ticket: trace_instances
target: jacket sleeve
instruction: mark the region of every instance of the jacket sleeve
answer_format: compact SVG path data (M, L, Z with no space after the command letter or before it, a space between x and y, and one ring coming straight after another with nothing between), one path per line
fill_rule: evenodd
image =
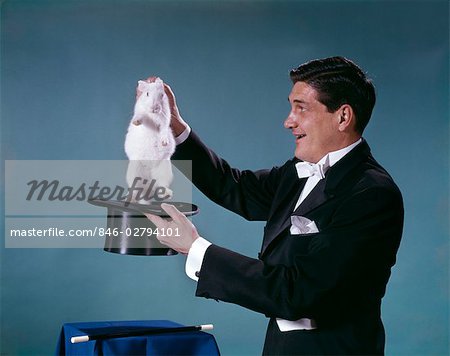
M288 320L296 320L303 317L318 318L339 315L363 308L368 304L380 302L390 273L390 267L394 264L403 224L403 206L400 192L390 188L376 187L371 189L364 189L345 200L335 212L331 224L312 238L307 253L297 254L291 267L283 265L270 265L262 261L247 257L214 245L209 247L204 258L196 293L197 296L216 299L237 304L252 310L263 313L270 317L278 317ZM288 238L303 238L300 236L289 236Z
M232 211L240 215L248 220L258 220L263 221L267 220L272 201L281 175L281 169L276 167L269 170L260 170L255 172L248 170L241 171L230 166L226 161L219 157L211 150L203 144L195 133L192 131L188 138L182 144L178 145L175 154L171 157L177 167L177 160L188 160L192 161L192 181L197 188L211 200L227 209ZM186 176L190 176L189 172L183 172Z

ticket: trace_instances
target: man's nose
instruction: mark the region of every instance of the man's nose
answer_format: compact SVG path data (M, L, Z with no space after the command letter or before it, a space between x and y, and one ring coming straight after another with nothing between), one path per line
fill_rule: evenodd
M291 129L297 126L297 123L292 113L292 111L285 120L284 123L284 127L287 129Z

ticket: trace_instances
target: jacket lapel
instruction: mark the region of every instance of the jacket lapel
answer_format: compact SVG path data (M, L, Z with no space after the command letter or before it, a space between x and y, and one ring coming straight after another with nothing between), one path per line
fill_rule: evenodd
M297 215L302 216L307 214L320 206L335 196L338 189L344 182L345 179L354 173L356 168L362 161L367 159L370 155L370 149L365 140L363 139L361 143L340 160L332 167L328 171L325 176L314 188L311 192L295 211L292 215Z
M296 175L292 178L292 182L286 192L285 198L281 200L271 220L278 222L266 232L264 239L261 253L264 253L272 242L286 230L291 224L291 215L303 216L322 205L335 196L339 185L344 179L349 174L355 169L355 167L370 156L370 149L364 138L360 145L356 147L332 167L328 171L324 179L320 181L306 198L294 212L295 205L306 182L306 179L299 180Z
M296 189L290 192L289 198L283 206L281 203L277 210L277 214L272 218L279 223L270 228L266 233L264 239L261 253L264 253L269 245L278 237L282 235L285 230L291 225L291 215L304 215L311 210L322 204L327 200L327 196L323 189L325 183L325 179L321 180L311 192L306 199L302 202L298 208L294 211L295 206L299 198L301 192L306 182L306 178L301 180L297 179L300 183Z
M263 252L276 236L277 237L290 223L290 216L293 210L301 192L306 182L306 179L298 179L298 177L294 166L292 166L292 170L288 173L288 177L282 181L284 193L281 199L278 200L275 204L274 212L270 219L273 223L267 225L268 231L266 229L262 249Z
M326 186L327 178L320 180L311 192L292 214L292 215L296 215L301 216L305 215L312 210L316 208L326 202L330 197L325 190Z

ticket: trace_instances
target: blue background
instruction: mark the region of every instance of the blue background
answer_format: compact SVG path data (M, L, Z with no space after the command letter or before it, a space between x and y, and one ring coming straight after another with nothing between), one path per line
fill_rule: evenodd
M387 334L387 355L448 355L448 262L449 218L448 199L449 177L449 6L447 1L339 1L181 2L125 1L3 1L1 9L1 107L2 159L38 159L126 159L122 145L134 102L136 80L157 74L173 87L183 116L207 143L237 167L257 169L281 164L293 155L294 143L291 134L281 126L289 110L287 99L291 86L288 71L309 59L342 54L360 64L374 80L378 94L378 103L365 134L375 156L392 174L404 194L406 217L403 241L383 305L383 313ZM195 283L184 275L184 257L144 257L122 256L91 249L1 249L1 351L5 354L52 354L63 322L108 320L169 319L186 324L215 323L214 334L224 355L259 354L262 347L266 322L263 316L230 304L195 298ZM194 191L194 201L203 209L194 221L202 235L218 244L255 257L262 237L262 223L249 223L209 202L198 191Z

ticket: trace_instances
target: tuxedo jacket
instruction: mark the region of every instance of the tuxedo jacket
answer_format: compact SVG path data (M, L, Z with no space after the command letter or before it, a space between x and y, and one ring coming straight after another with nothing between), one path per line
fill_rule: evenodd
M213 244L206 250L195 295L237 304L265 315L270 318L264 349L265 354L384 354L384 331L380 316L381 301L390 275L391 268L395 263L403 226L403 205L401 193L389 174L375 161L365 140L330 168L322 179L294 212L295 205L307 179L298 179L295 164L300 160L293 158L281 166L266 170L253 171L235 169L205 146L193 131L187 140L178 146L173 160L192 160L192 182L211 200L249 220L266 221L262 246L257 258L250 258ZM316 320L317 329L280 332L274 318L290 320L308 318ZM304 235L290 235L291 215L303 216L315 222L320 232Z

